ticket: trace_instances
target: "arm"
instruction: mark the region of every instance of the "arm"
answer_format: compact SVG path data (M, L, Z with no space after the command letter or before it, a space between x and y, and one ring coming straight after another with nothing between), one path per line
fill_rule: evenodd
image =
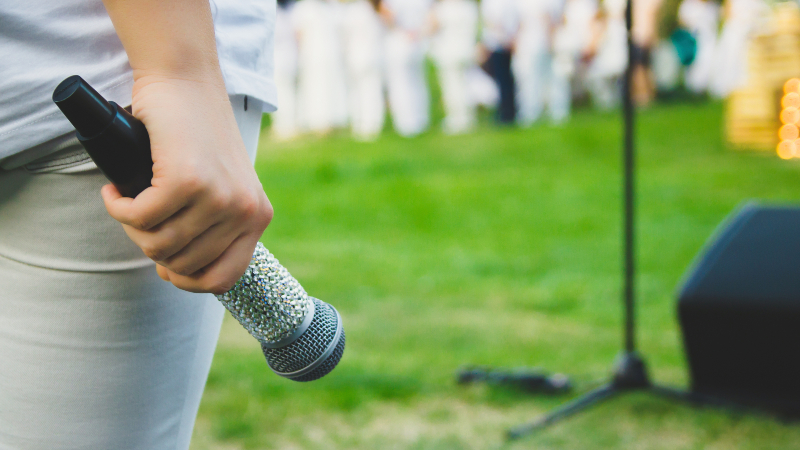
M154 164L152 186L133 199L123 198L112 184L102 188L103 199L111 216L122 223L127 234L157 265L158 275L185 291L224 293L241 277L250 261L255 246L272 217L272 209L247 155L227 95L218 61L212 18L208 0L104 0L104 4L127 53L133 70L134 82L132 101L133 114L144 123L149 133Z

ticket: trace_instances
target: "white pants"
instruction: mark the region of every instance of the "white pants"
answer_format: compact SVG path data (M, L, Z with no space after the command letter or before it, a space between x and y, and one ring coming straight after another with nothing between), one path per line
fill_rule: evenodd
M694 93L701 94L706 92L714 72L717 68L715 66L716 44L715 28L712 32L701 32L697 37L697 51L696 56L692 64L686 69L685 76L685 83L687 88Z
M70 167L80 156L68 156L80 152L79 144L61 139L62 150L55 155L11 171L0 170L0 449L116 449L187 449L225 310L212 295L183 292L157 277L154 265L126 236L121 226L106 213L99 191L107 181L91 163ZM255 157L261 119L261 105L251 100L245 112L243 97L231 98L239 128L251 158Z
M271 114L272 122L272 131L275 137L280 140L289 140L297 136L299 131L298 122L296 83L296 75L292 73L281 72L276 70L275 75L275 82L278 93L279 109Z
M350 98L351 126L353 135L359 140L370 141L377 139L384 126L385 110L385 104L383 94L383 86L380 67L373 70L365 70L350 76L350 87L349 94Z
M386 39L387 71L387 84L389 105L395 130L402 136L408 137L417 135L426 130L429 124L429 112L430 102L424 70L424 48L423 44L413 39L405 32L401 30L396 30L389 33Z
M462 64L456 63L439 63L438 72L445 112L444 125L444 131L449 134L458 134L467 132L473 127L476 121L476 108L470 97L469 87L467 81L467 70L469 66L466 62Z
M518 123L524 126L529 126L538 120L544 109L551 78L551 68L549 52L543 42L541 45L520 46L517 50L512 61L512 68L517 86Z
M555 123L562 123L569 117L571 106L571 76L559 69L545 43L537 43L518 47L512 63L517 89L516 95L518 107L518 123L523 126L529 126L539 120L546 106L550 120Z
M549 115L553 123L560 124L567 120L570 115L572 99L572 77L557 70L551 71L551 78L548 95L549 109Z

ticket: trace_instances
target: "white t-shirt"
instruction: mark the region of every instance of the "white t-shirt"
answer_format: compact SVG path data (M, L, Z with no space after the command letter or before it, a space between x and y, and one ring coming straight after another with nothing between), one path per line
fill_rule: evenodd
M510 47L513 42L519 27L519 19L515 0L482 0L480 5L483 22L483 26L481 38L483 43L490 51L494 51Z
M425 25L433 0L385 0L384 3L387 8L392 14L396 27L415 34L421 33Z
M133 80L127 56L101 0L27 0L0 2L0 165L9 168L7 162L9 157L74 130L52 101L52 92L61 80L71 75L80 75L105 97L122 105L130 105ZM274 111L278 100L273 77L273 45L276 10L275 0L210 0L215 27L217 46L222 71L228 93L247 95L261 101L265 112ZM24 155L14 158L16 166L26 163Z
M473 0L449 0L436 2L433 7L433 13L438 26L438 32L433 41L431 50L433 55L440 64L450 65L461 64L467 65L474 61L479 19L479 4Z

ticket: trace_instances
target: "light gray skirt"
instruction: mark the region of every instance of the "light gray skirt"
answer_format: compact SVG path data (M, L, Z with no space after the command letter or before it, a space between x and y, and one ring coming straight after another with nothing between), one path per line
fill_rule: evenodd
M86 156L76 140L64 139L51 141L61 149L53 155L13 170L0 170L0 449L187 449L225 310L212 295L186 293L159 279L154 264L127 238L120 225L106 213L99 191L107 181ZM242 96L232 96L236 119L251 159L255 158L261 122L261 107L251 99L246 112Z

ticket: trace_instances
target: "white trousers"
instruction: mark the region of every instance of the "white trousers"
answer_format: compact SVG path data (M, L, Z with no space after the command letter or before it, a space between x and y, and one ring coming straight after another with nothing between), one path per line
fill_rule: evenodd
M387 71L387 85L389 105L395 130L402 136L409 137L417 135L426 130L430 122L429 111L430 103L425 74L424 59L425 55L423 44L413 39L405 32L401 30L394 30L388 34L386 39Z
M106 213L99 191L107 181L91 163L74 166L81 157L79 143L62 139L59 153L24 167L8 171L0 170L0 449L116 449L187 449L225 310L212 295L182 292L157 276L154 265L126 236L121 226ZM261 120L261 105L251 100L245 112L244 97L234 96L232 101L239 128L251 158L255 157Z
M467 79L468 62L461 63L455 62L453 63L439 63L438 68L438 73L445 113L444 124L444 131L449 134L458 134L467 132L473 127L476 121L476 111L475 104L471 101L469 87Z
M350 86L349 90L352 134L359 140L370 141L377 139L383 128L385 116L385 103L383 93L383 86L380 68L378 67L373 70L365 70L355 74L350 74Z
M571 106L571 77L556 70L551 56L545 47L537 51L532 51L528 53L518 53L512 63L517 89L518 115L517 119L520 125L527 127L539 120L546 106L550 120L557 124L562 123L569 117Z
M298 122L296 83L296 75L292 73L281 72L276 70L275 75L275 82L278 93L279 108L275 112L271 114L272 122L272 131L275 137L280 140L289 140L297 136L299 131Z
M512 69L514 73L517 89L516 96L518 108L518 122L523 126L530 126L539 119L544 109L552 77L549 53L545 43L538 45L520 45L512 61Z

